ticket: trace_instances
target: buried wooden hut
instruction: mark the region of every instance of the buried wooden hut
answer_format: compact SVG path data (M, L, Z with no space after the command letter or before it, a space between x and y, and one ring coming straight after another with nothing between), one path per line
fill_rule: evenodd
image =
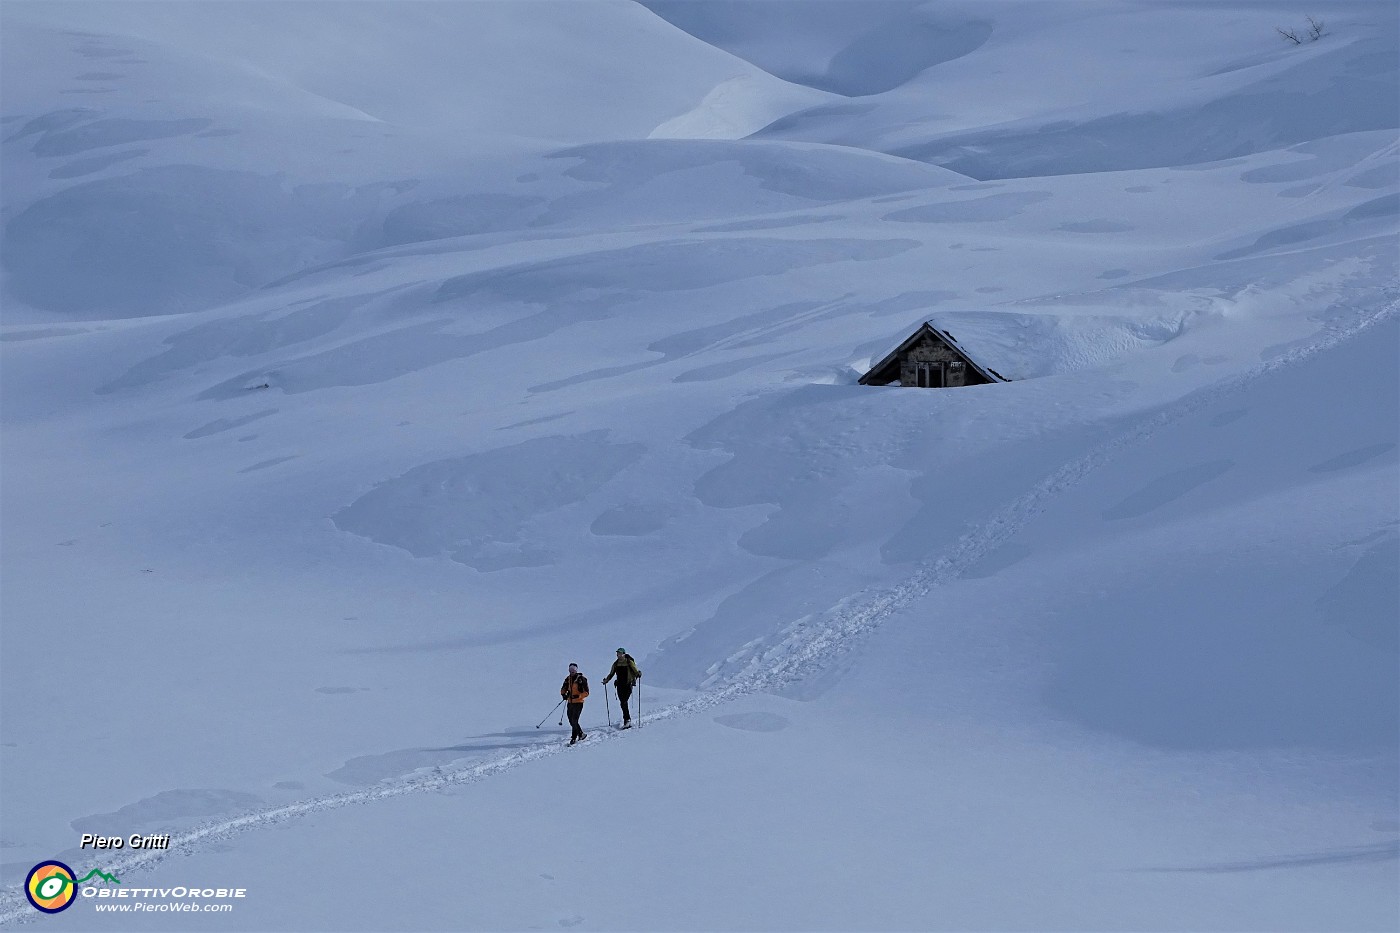
M908 338L870 369L858 382L862 385L885 385L896 384L906 387L941 388L1007 382L999 373L976 362L961 348L949 333L925 322Z

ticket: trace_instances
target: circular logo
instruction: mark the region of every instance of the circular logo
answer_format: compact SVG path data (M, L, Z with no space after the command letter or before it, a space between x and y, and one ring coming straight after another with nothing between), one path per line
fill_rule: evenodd
M57 913L70 906L76 895L75 875L72 869L64 863L54 860L38 863L28 874L25 885L25 891L28 901L35 909L47 913Z

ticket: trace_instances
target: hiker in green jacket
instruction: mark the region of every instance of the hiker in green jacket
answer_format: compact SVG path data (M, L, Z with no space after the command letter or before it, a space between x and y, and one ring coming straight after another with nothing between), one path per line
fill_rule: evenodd
M616 690L623 716L623 724L621 728L626 729L631 727L631 717L628 703L634 686L640 679L641 673L634 659L622 648L617 648L616 653L617 657L609 673L602 681L606 686L612 678L616 678Z

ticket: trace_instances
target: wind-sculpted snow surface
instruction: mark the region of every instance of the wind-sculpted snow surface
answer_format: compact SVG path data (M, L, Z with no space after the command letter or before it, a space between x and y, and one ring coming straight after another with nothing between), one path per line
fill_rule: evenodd
M0 9L3 248L0 655L0 922L31 917L17 883L42 858L117 874L124 886L246 886L250 897L206 924L231 929L1383 929L1395 926L1397 804L1397 263L1400 185L1393 4L1332 3L1323 36L1293 47L1276 34L1315 10L1247 4L600 3L7 5ZM926 320L1010 382L947 390L859 386L858 379ZM593 680L582 747L565 746L556 691L570 661ZM603 675L621 645L645 671L626 734ZM171 833L170 853L83 851L78 834ZM149 912L120 928L188 928L189 916ZM49 922L96 928L91 897Z
M179 373L222 358L257 356L311 341L331 333L348 321L353 310L365 304L368 297L354 296L297 303L283 314L275 316L262 312L247 316L206 322L164 338L168 349L135 365L122 376L98 390L104 393L145 386Z
M1089 36L1123 26L1124 10L1092 5L998 4L980 13L992 22L989 42L965 57L911 78L855 109L843 104L821 104L775 121L756 137L855 144L938 165L978 178L1028 177L1206 163L1286 147L1353 131L1394 130L1400 123L1400 93L1393 80L1399 52L1394 8L1377 2L1333 4L1326 15L1327 40L1296 47L1279 40L1275 13L1242 9L1204 37L1189 9L1166 6L1138 12L1123 44L1096 46L1092 58L1076 53ZM1022 101L1065 90L1066 103L1042 112L1018 112ZM1023 87L1017 60L1033 61L1040 92ZM1144 54L1150 45L1164 54Z
M107 315L129 317L186 311L240 296L259 284L295 269L308 259L330 258L332 251L297 255L304 237L331 242L348 239L356 213L354 201L345 201L343 218L314 213L297 191L287 191L276 176L211 170L194 165L145 169L120 178L86 181L35 203L6 223L5 261L14 295L31 306L83 316L101 308ZM79 270L71 268L75 253L89 257Z
M454 559L483 571L553 563L553 558L546 544L520 543L521 532L533 516L583 500L642 454L643 444L611 442L601 430L577 436L545 437L454 460L425 464L380 485L334 516L337 527L382 543L396 545L421 558L448 551Z
M1187 418L1198 417L1224 401L1228 403L1267 380L1275 380L1316 357L1380 332L1384 341L1393 342L1400 303L1392 302L1352 323L1230 382L1197 394L1147 418L1040 481L1024 494L987 517L942 554L897 586L859 592L822 611L808 613L785 628L774 638L752 643L711 670L705 693L646 715L643 725L660 726L670 720L711 710L756 691L780 691L810 680L856 649L887 619L953 582L1002 547L1068 491L1081 487L1085 478ZM448 750L444 757L410 755L404 767L417 773L361 791L335 794L286 806L258 810L230 819L207 823L172 840L173 852L186 852L239 833L338 808L479 781L564 751L560 743L530 740L530 733L503 733L503 737L523 737L527 740L498 743L514 750L467 768L443 770L451 752L489 751L492 746L470 745ZM143 812L162 808L191 809L185 798L203 801L194 807L248 806L251 801L226 794L227 802L213 803L219 793L170 794L142 803ZM733 728L760 732L779 731L789 724L782 716L749 713L717 717L716 721ZM1394 704L1373 709L1377 723L1361 722L1361 734L1395 744ZM107 862L109 872L148 871L166 858L166 852L150 852ZM1387 588L1383 582L1358 584L1372 591L1350 608L1371 614L1383 604L1371 598ZM4 898L0 923L28 916L11 895ZM1384 844L1365 858L1387 861L1393 853ZM594 746L620 737L620 732L595 736ZM1357 588L1355 568L1343 584ZM348 771L337 779L363 784ZM1114 704L1099 702L1093 709L1112 709Z
M597 0L586 15L576 4L544 2L519 15L500 3L416 7L412 16L367 4L336 20L335 40L326 35L321 13L267 6L256 18L222 5L200 10L186 3L145 9L133 17L99 5L68 10L38 3L13 3L7 12L5 78L8 127L4 137L7 204L4 263L10 299L42 311L93 319L187 312L237 297L305 267L385 245L523 226L550 200L523 183L514 191L464 189L462 163L500 161L503 149L520 177L520 157L590 140L639 137L688 109L715 84L741 74L746 80L729 108L753 113L736 136L821 96L786 84L674 30L632 3ZM577 40L612 28L650 37L646 51L584 63L604 47ZM525 64L540 55L595 69L585 85ZM421 89L462 85L468 74L489 82L466 107ZM939 177L939 171L866 155L912 178ZM543 94L560 106L549 114L508 100L514 93L533 101ZM421 184L448 189L426 203L398 196ZM338 43L339 53L319 58L297 36ZM560 203L556 216L587 216L585 198ZM645 80L651 59L665 60L670 81ZM385 62L395 48L415 62L418 72ZM219 47L205 59L186 51L190 43ZM745 151L731 158L764 162L762 151ZM92 72L93 57L111 63L112 71ZM460 46L491 35L473 54ZM302 132L317 143L301 146Z
M1400 122L1400 92L1391 79L1397 68L1397 49L1392 35L1390 39L1365 39L1308 59L1291 69L1219 96L1153 113L1125 113L1082 120L1068 120L963 133L890 149L894 154L934 163L977 178L1019 177L1108 171L1211 162L1274 149L1341 133L1395 129Z

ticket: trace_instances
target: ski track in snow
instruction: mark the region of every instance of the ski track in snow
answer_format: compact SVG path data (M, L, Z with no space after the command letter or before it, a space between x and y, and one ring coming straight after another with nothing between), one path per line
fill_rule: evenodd
M995 513L901 583L873 592L866 590L843 599L823 613L806 616L789 626L773 646L756 651L739 672L695 697L639 717L639 723L652 724L707 711L748 694L782 688L822 670L851 649L890 616L941 586L957 579L969 567L1007 541L1056 498L1126 448L1144 441L1165 427L1277 371L1350 340L1371 327L1400 314L1400 298L1388 297L1377 309L1362 313L1346 325L1324 329L1313 340L1227 381L1195 391L1060 468ZM188 855L202 846L256 828L280 824L302 816L353 805L479 782L542 758L565 752L570 746L553 739L545 743L464 768L407 776L365 790L332 794L208 823L172 837L168 850L143 852L100 866L118 877L149 869L176 853ZM22 923L43 916L28 906L22 889L0 893L0 923ZM614 730L588 739L588 747L616 740L620 733ZM78 877L97 865L82 864Z

